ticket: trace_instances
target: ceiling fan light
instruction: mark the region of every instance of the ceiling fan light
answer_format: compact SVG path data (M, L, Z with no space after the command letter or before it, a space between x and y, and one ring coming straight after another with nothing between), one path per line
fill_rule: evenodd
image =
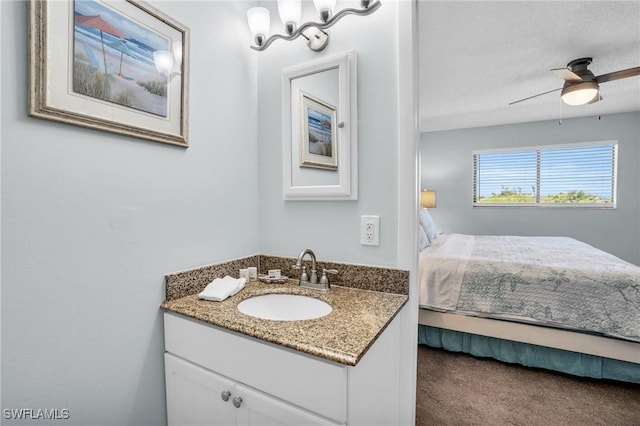
M592 80L575 84L566 85L562 90L561 97L566 104L575 106L587 104L596 98L599 92L598 84Z

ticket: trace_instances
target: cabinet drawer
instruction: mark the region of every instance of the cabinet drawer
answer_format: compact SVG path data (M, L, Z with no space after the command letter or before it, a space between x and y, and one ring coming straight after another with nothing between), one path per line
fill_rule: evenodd
M346 422L347 386L347 371L346 367L284 348L200 322L170 313L164 313L165 337L165 349L169 352L233 379L289 402L335 420L340 423Z

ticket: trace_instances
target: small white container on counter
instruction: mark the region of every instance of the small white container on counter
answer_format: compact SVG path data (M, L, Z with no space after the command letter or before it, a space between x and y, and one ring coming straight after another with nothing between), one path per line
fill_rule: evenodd
M249 279L251 281L256 281L258 276L257 267L248 267Z

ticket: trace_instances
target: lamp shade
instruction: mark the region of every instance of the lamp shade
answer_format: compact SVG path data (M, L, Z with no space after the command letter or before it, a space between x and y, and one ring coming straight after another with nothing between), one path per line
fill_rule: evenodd
M423 190L420 194L420 202L422 206L422 207L429 208L435 208L436 206L436 195L435 191L427 190Z
M331 11L332 13L335 8L336 4L336 0L313 0L315 6L318 11L320 11L323 9L327 9Z
M315 6L317 10L320 15L322 21L326 22L333 14L336 4L336 0L313 0Z
M301 17L301 0L278 0L278 10L281 20L284 25L291 23L298 25Z
M567 85L566 84L561 93L561 98L566 104L575 106L578 105L583 105L588 103L595 99L598 94L598 90L599 88L597 83L593 81L587 81L579 83Z
M263 7L252 7L247 12L247 18L249 27L254 38L260 36L264 37L268 36L270 28L270 14L269 10Z

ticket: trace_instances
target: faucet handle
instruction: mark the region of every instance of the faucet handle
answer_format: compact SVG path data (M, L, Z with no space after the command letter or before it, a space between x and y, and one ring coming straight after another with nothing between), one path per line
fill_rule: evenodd
M339 270L331 269L324 269L323 267L322 271L322 275L319 281L320 284L325 284L328 288L329 286L329 279L327 275L328 274L337 274Z
M300 265L295 264L291 267L295 270L302 270L299 280L305 282L310 280L306 271L306 266L304 265L298 266Z

